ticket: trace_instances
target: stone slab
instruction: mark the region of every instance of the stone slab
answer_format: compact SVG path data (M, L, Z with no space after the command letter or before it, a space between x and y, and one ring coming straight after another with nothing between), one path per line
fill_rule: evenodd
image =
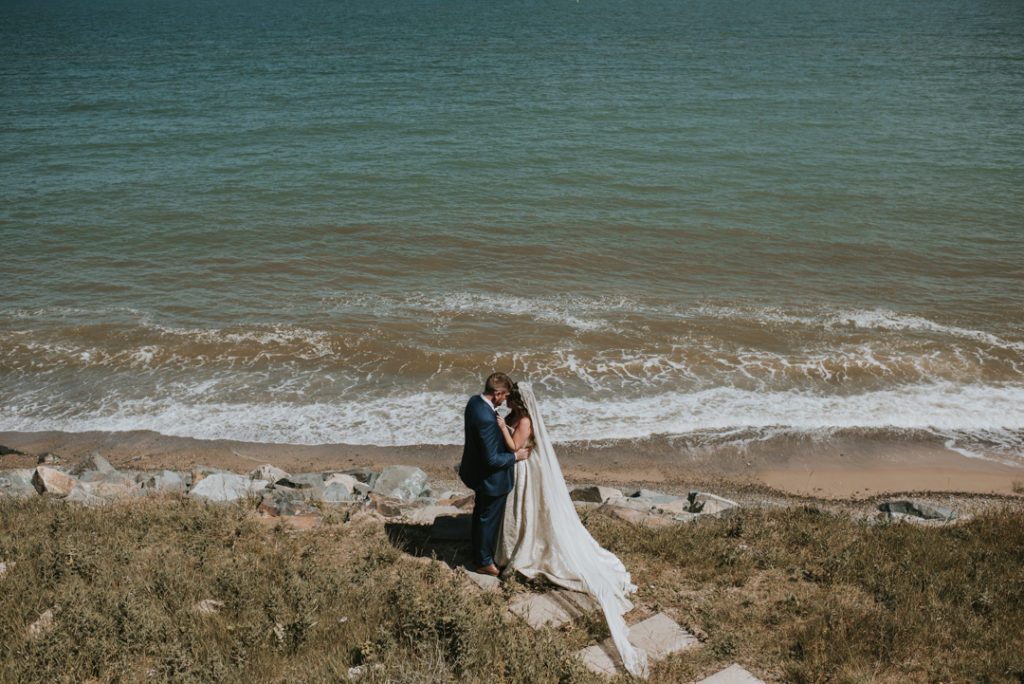
M661 660L672 654L699 645L698 640L663 613L659 613L631 627L628 636L630 642L647 653L649 664ZM579 654L588 668L596 673L611 676L622 673L624 669L620 657L612 639L608 638L602 643L582 649Z
M418 524L433 524L438 517L449 516L457 516L462 514L461 510L453 506L431 505L426 506L426 507L414 510L408 516L411 521Z
M537 595L509 606L510 611L526 620L531 627L538 628L546 624L555 627L559 626L565 623L599 607L595 601L588 594L559 589Z
M573 489L570 494L570 498L574 501L581 502L602 503L614 498L623 498L623 494L620 490L608 487L600 486L584 486Z
M696 684L765 684L762 680L756 677L739 665L735 663L711 676L701 680Z
M501 582L498 577L493 576L480 573L473 572L463 568L466 577L480 588L486 591L496 591L500 590Z

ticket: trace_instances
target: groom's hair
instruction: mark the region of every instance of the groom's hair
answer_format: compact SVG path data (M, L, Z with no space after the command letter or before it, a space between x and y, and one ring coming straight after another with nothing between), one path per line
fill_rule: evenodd
M484 394L489 395L493 395L496 389L503 389L507 391L511 391L514 385L510 377L503 372L496 372L488 376L485 383Z

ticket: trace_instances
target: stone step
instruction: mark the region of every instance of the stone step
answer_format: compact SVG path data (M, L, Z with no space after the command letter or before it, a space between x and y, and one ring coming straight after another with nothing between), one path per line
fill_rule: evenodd
M700 645L697 638L682 628L664 613L659 613L631 627L628 636L629 641L635 646L644 650L651 664L677 652ZM579 654L588 668L596 673L611 676L623 673L624 669L620 657L612 639L608 638L603 643L581 649Z
M728 667L704 679L700 680L697 684L765 684L764 682L750 673L739 665L734 663Z
M511 612L525 619L529 625L536 629L546 624L553 627L559 626L588 612L599 609L597 602L587 594L561 589L556 589L551 591L525 599L509 606Z

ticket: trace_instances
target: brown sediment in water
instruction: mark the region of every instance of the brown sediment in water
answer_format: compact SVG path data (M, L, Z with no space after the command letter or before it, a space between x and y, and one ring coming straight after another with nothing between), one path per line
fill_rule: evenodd
M824 499L866 499L883 494L925 492L1013 495L1024 491L1024 467L992 460L971 458L937 444L905 443L849 438L796 448L791 444L762 444L754 448L728 445L715 447L686 445L678 440L657 438L637 441L573 442L556 445L562 470L569 482L615 484L629 483L680 489L713 482L743 488L770 488L786 494ZM0 444L25 453L0 455L0 469L34 467L40 454L51 452L70 464L95 449L105 456L115 468L131 470L186 470L202 465L244 473L269 462L289 472L315 472L362 467L377 469L387 465L412 465L422 468L433 480L454 481L461 445L376 446L339 444L301 445L199 439L163 435L152 431L67 433L66 432L0 432Z

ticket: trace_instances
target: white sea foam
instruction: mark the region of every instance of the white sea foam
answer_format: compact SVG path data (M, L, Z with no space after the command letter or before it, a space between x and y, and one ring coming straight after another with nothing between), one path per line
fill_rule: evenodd
M844 396L792 391L769 393L719 387L691 393L666 393L629 399L592 400L584 397L542 396L541 409L555 441L640 439L655 436L715 434L718 442L731 432L768 436L784 431L818 436L845 429L922 431L951 440L952 448L1024 461L1024 386L984 386L941 383ZM0 424L11 430L153 430L171 435L304 444L334 443L396 445L429 443L454 445L462 441L462 408L467 397L455 393L421 392L370 399L310 403L276 402L256 403L202 402L196 394L177 400L119 400L112 397L99 409L88 412L39 410L45 400L0 408ZM434 420L410 420L409 416L420 414L431 406Z

